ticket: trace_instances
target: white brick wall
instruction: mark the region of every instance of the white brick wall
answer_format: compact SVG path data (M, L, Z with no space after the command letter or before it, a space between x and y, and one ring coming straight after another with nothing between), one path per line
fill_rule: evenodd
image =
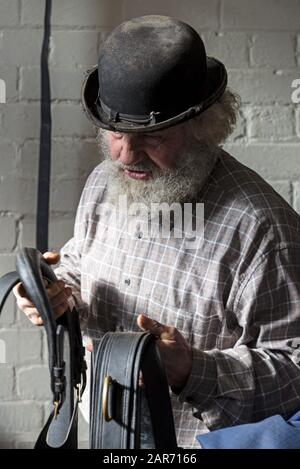
M79 101L81 81L85 70L97 62L98 48L111 28L124 19L146 14L167 14L187 21L201 33L209 55L214 55L224 61L228 69L230 86L241 94L243 105L238 125L226 148L241 161L260 173L300 213L300 106L291 103L291 81L300 77L300 0L151 0L53 0L50 66L53 107L53 127L50 247L58 250L71 235L76 208L85 179L98 160L92 127L83 115ZM7 82L7 104L0 104L0 275L14 269L15 253L20 246L35 245L36 178L38 163L39 115L39 67L44 9L42 0L0 0L0 78ZM1 318L0 327L0 339L6 340L7 364L0 364L0 447L31 448L47 415L49 398L46 343L43 331L32 326L15 307L14 301L10 299ZM88 428L81 423L82 446L86 446Z

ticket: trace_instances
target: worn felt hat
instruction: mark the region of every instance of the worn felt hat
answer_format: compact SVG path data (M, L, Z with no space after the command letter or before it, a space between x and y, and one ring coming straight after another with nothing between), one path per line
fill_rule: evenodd
M225 67L219 60L207 56L203 42L198 33L189 25L171 17L151 15L132 19L123 23L113 30L101 48L98 64L87 72L82 87L82 101L84 110L89 118L98 126L110 130L122 132L150 132L167 128L187 120L201 113L220 98L227 86L227 73Z

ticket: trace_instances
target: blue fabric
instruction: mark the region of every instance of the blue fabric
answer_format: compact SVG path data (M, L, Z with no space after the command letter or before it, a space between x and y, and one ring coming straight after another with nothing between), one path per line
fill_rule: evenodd
M300 410L287 421L280 415L275 415L256 423L240 425L217 430L196 437L203 449L300 449Z

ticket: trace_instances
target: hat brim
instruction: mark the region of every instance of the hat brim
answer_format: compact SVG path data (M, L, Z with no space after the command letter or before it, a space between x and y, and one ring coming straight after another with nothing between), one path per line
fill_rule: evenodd
M207 57L207 89L202 102L167 120L153 124L138 124L119 121L115 122L111 121L108 116L99 104L99 91L98 66L96 65L86 73L82 86L81 97L83 108L88 118L97 126L107 130L123 132L152 132L174 126L200 114L208 108L221 97L224 92L227 85L227 72L223 63L212 57Z

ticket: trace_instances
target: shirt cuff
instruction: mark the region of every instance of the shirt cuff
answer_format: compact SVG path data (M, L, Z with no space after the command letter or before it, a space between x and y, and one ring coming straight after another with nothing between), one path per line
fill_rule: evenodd
M206 406L208 401L214 398L217 387L217 370L215 358L207 352L200 351L196 349L193 349L193 354L192 369L189 377L184 387L179 393L178 398L180 402L187 402L193 406L199 411Z

